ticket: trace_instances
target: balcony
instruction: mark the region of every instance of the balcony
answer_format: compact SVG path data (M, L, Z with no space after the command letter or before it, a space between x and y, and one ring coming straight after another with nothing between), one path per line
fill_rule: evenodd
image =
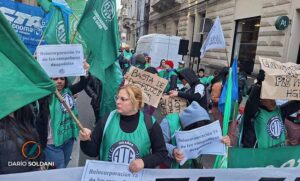
M179 5L185 1L183 0L153 0L152 6L153 10L160 13L168 10L178 5Z

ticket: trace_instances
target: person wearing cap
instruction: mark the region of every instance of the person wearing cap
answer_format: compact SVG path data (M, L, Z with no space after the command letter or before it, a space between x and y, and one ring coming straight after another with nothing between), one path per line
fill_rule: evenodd
M178 69L177 67L176 71L179 72L183 69L184 69L185 63L184 61L179 61L178 64Z
M142 54L138 54L133 58L135 59L135 63L134 66L137 66L135 67L142 69L143 71L146 67L146 60L144 55Z
M201 156L196 159L189 160L182 166L179 165L180 161L184 159L184 156L181 150L176 147L176 141L174 135L176 131L187 131L201 127L207 125L211 123L209 115L206 110L194 101L180 113L175 113L167 115L162 121L160 125L163 131L164 140L168 151L168 159L164 163L166 167L173 168L203 168L203 164L201 162ZM230 139L228 136L224 136L221 141L228 146L230 146Z
M171 90L175 90L177 87L177 75L174 69L172 68L174 68L174 64L172 60L166 60L165 63L165 70L163 70L158 73L159 77L163 78L169 81L169 82L164 92L166 93L170 91Z

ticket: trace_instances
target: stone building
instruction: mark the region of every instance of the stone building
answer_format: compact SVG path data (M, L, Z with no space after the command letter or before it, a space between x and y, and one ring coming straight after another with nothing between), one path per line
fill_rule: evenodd
M148 34L149 25L148 23L150 8L150 0L122 0L121 3L122 7L119 19L122 22L120 27L121 35L123 34L126 38L125 42L131 46L131 47L135 47L138 39L141 36Z
M235 55L237 56L241 67L249 73L256 72L259 68L258 56L269 57L273 58L282 62L293 62L300 63L300 6L300 0L205 0L152 0L151 4L149 24L149 33L158 33L181 36L183 38L189 40L189 51L193 42L200 42L206 39L207 34L203 29L203 19L206 18L214 20L218 16L220 17L226 43L227 57L225 50L212 50L207 52L201 62L199 66L209 68L219 68L227 65L226 59L232 60ZM275 25L276 21L284 25L286 29L282 30L276 29ZM185 61L191 65L193 64L187 55ZM288 21L278 21L284 16L288 17Z

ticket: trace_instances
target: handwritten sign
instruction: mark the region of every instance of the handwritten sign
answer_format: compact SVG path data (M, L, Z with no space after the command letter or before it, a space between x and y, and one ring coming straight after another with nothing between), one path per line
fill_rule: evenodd
M175 134L176 141L177 143L177 147L183 152L184 156L184 160L181 161L180 165L182 165L189 159L195 159L201 155L204 154L221 155L225 155L225 146L220 140L222 137L222 133L219 121L214 121L214 122L208 125L195 129L188 131L177 131Z
M99 161L91 160L87 160L81 180L82 181L141 181L142 179L142 171L138 172L139 173L131 173L128 168L128 166L129 165L116 163Z
M300 100L300 65L293 63L290 62L286 63L282 63L274 60L270 58L266 58L260 57L259 58L261 64L261 68L265 71L265 79L262 83L262 87L261 96L262 99L281 99L296 100Z
M173 113L180 112L187 107L187 103L186 99L185 99L178 97L171 97L167 95L163 95L163 96L160 101L159 106L163 114L169 114Z
M125 82L125 85L130 84L135 85L141 88L146 95L145 103L152 106L157 107L162 96L164 90L167 85L168 81L155 75L132 66L131 67L128 73L128 75L129 75Z
M84 62L83 53L83 49L81 44L71 44L65 45L60 44L62 45L42 45L37 47L37 59L40 64L50 77L57 77L78 76L85 75L85 71L83 67L83 60Z

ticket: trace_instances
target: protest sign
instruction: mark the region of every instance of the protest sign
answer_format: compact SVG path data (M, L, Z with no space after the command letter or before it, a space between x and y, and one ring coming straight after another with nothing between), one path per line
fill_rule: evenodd
M136 85L142 89L146 96L145 103L152 106L157 107L162 96L164 90L167 85L168 81L155 75L132 66L131 67L128 73L128 78L126 78L125 85L128 84Z
M184 156L184 160L181 161L180 165L182 165L189 159L194 159L201 155L201 154L224 155L226 150L225 151L225 146L220 140L222 137L222 133L219 121L214 121L214 122L208 125L195 129L188 131L177 131L175 134L176 141L177 145L177 148L181 150L183 152Z
M178 113L180 112L187 107L187 103L186 99L185 99L178 97L171 97L167 95L163 95L163 96L160 101L159 106L163 114L169 114L178 112Z
M142 179L142 171L141 171L137 173L131 173L128 168L128 166L129 165L116 163L99 161L91 160L87 160L81 180L82 181L99 181L97 180L106 181L110 181L114 180L119 181L141 181Z
M40 64L44 69L50 77L57 77L78 76L85 75L85 71L83 67L83 50L82 45L78 44L69 44L67 45L64 44L60 45L46 45L38 46L37 51L37 59Z
M228 167L231 168L243 168L264 167L298 167L299 169L300 163L300 147L298 146L293 146L291 147L266 148L230 148L229 151Z
M265 79L262 83L262 87L261 96L262 99L281 99L296 100L300 100L300 65L293 63L290 62L286 63L282 63L274 60L270 58L266 58L260 57L259 58L261 64L261 68L265 71Z

